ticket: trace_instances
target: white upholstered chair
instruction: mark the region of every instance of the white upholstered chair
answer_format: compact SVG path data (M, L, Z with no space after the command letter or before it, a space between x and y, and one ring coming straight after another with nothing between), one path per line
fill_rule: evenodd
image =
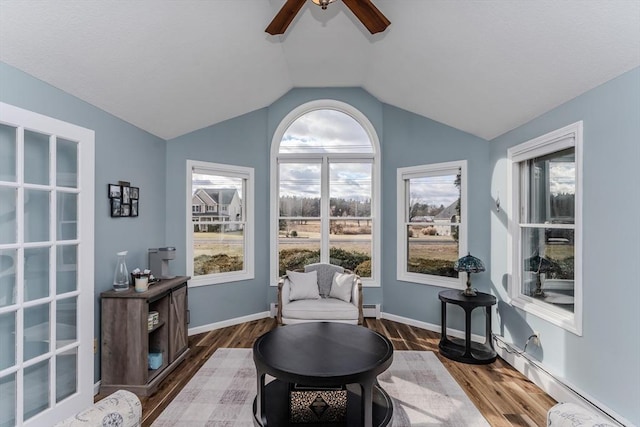
M362 325L363 321L362 294L362 284L359 276L337 265L322 263L316 263L305 266L304 273L291 273L280 278L278 285L278 296L277 319L279 325L286 324L323 321L349 323ZM302 286L306 286L305 281L309 284L313 280L317 286L317 292L313 292L299 291ZM337 289L339 285L343 289Z

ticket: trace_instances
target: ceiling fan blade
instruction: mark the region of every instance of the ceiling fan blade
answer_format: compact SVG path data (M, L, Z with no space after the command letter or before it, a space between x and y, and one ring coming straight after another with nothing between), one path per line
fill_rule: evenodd
M371 34L375 34L384 31L391 23L370 0L343 0L343 2L363 24L368 29Z
M301 8L304 4L306 0L287 0L287 1L280 10L265 30L268 34L274 35L283 34Z

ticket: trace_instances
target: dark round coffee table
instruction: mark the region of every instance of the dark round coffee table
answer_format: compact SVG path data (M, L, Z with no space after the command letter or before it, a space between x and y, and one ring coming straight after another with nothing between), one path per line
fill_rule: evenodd
M279 327L259 337L253 345L253 356L257 371L257 395L254 401L254 422L258 427L291 425L290 412L290 392L295 389L294 385L301 386L306 390L324 389L345 386L347 395L345 426L386 426L391 419L393 409L390 397L378 384L376 377L391 365L393 358L393 347L389 339L378 333L362 326L330 322L313 322ZM265 374L276 378L265 386ZM315 423L314 427L323 425Z

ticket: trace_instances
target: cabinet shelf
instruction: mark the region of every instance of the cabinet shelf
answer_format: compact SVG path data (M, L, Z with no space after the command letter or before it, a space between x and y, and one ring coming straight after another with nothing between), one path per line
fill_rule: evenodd
M101 363L101 393L109 394L119 389L125 389L142 396L148 396L154 393L163 379L185 358L188 351L187 312L188 302L187 283L189 277L183 276L172 279L162 280L146 291L138 293L131 289L119 292L111 291L101 293L102 316ZM150 352L158 352L162 354L162 363L158 369L149 369L148 358ZM148 329L148 314L152 311L158 312L160 321L152 329Z
M161 327L165 325L165 322L163 321L159 321L158 324L154 325L151 330L150 328L148 331L149 335L150 334L161 328Z

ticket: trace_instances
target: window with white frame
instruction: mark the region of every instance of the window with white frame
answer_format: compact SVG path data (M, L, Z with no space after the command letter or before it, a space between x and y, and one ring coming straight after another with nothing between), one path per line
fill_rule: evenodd
M187 160L187 201L190 217L187 221L187 272L192 278L190 284L196 286L252 279L254 274L254 168ZM216 209L224 205L224 209Z
M340 265L359 274L365 286L379 286L379 237L380 233L378 196L379 192L379 152L377 138L372 125L358 110L346 104L331 100L321 100L305 104L292 111L282 122L274 135L272 150L272 211L271 242L272 284L288 270L296 270L316 261Z
M398 221L397 240L398 253L397 276L398 280L462 289L464 285L462 278L453 268L455 261L467 252L467 236L466 161L455 161L445 163L399 168L397 172L397 217Z
M581 259L581 170L582 122L578 122L509 149L511 200L510 242L511 268L510 294L514 305L581 336L582 322Z

